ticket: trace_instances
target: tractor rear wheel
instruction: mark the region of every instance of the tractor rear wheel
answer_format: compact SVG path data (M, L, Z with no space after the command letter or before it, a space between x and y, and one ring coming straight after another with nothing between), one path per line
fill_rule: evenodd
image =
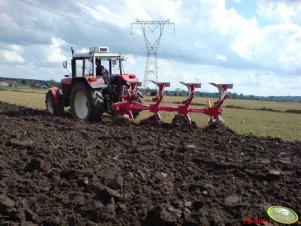
M56 92L58 93L56 93L58 98L58 103L56 106L55 102L54 97L51 91L49 90L46 94L45 102L47 111L51 114L56 115L62 115L64 112L64 106L61 100L61 95L58 89Z
M102 115L105 110L104 103L104 99L102 95L102 91L100 90L94 90L87 85L81 82L80 83L76 83L73 87L71 93L70 104L70 108L72 116L77 119L91 121L100 121Z

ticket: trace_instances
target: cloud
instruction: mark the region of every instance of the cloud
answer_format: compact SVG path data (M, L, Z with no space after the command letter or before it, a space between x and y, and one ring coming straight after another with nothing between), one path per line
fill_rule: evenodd
M215 82L214 79L220 82L226 81L235 82L242 85L247 92L256 86L265 89L258 83L266 78L274 81L271 86L279 87L285 79L298 81L301 73L301 44L301 5L293 1L257 1L257 9L255 8L253 17L246 17L243 10L252 10L248 8L241 9L247 1L228 0L193 0L189 1L179 0L146 1L138 0L116 0L90 1L84 0L74 1L70 0L60 1L23 0L15 1L1 0L0 5L0 34L1 76L6 75L15 77L21 74L34 77L46 74L45 79L52 77L58 80L65 73L61 66L61 61L71 57L70 47L73 46L76 52L85 52L89 47L102 45L107 46L113 51L120 52L128 57L128 70L139 73L139 79L143 79L146 53L145 42L141 29L138 25L133 27L135 32L131 35L131 22L135 22L137 18L141 20L165 20L169 18L171 22L175 22L176 33L173 37L173 26L165 26L158 51L159 75L161 80L184 81L190 81ZM150 40L154 41L159 37L157 32L147 34ZM17 63L15 68L5 69L13 62ZM227 1L232 1L230 9Z
M66 60L67 57L64 55L62 53L61 45L65 44L65 41L58 38L56 38L52 37L51 40L52 40L52 44L47 48L46 47L46 52L45 54L47 58L48 62L52 63L57 62L61 62L65 60Z
M213 82L220 83L224 82L223 75L222 77L219 73L208 71L206 70L206 66L201 66L199 65L195 66L197 69L189 67L189 65L185 64L178 65L176 69L170 61L163 59L158 59L158 66L160 67L159 80L164 82L171 81L171 88L174 89L174 88L187 89L179 82L185 82L189 83L191 82L202 83L202 87L204 87L208 90L209 89L212 91L217 91L212 87L210 87L209 83Z
M281 71L286 73L298 75L300 74L301 66L299 62L301 51L301 47L299 43L301 39L301 27L297 25L293 24L277 24L275 25L271 25L264 28L261 33L262 37L260 42L254 48L257 59L262 59L262 66L270 69L276 71Z
M14 51L6 50L0 50L0 58L2 59L2 63L21 63L25 62L25 59L18 53Z
M213 56L213 58L221 61L225 61L223 62L227 61L227 57L224 55L218 53L217 52L215 56Z
M290 66L290 62L295 62L290 58L295 58L294 54L282 63L271 59L283 59L285 54L279 51L271 58L272 52L263 52L263 50L269 51L269 48L262 48L270 37L268 30L273 30L266 27L260 27L256 18L249 19L245 18L234 9L227 9L224 1L197 1L193 0L188 3L181 1L162 0L160 4L152 2L132 1L120 1L124 4L112 3L107 0L100 2L89 3L83 0L76 2L69 1L63 3L59 1L43 4L39 1L33 1L34 6L43 6L42 10L31 5L19 4L26 14L19 17L4 14L3 20L12 28L6 33L1 41L12 41L17 44L23 45L38 44L48 45L52 43L52 36L64 40L63 50L68 52L71 46L80 49L98 45L108 45L111 49L128 54L137 54L141 56L145 56L144 36L136 34L130 37L130 23L135 21L135 16L148 20L155 17L165 19L169 17L171 21L176 22L176 39L181 41L176 41L171 34L173 28L166 25L165 29L170 33L164 33L158 51L160 57L189 62L187 63L217 65L228 68L234 67L259 68L266 70L288 70L292 73L298 70L296 63ZM273 39L275 44L281 40L281 36L286 34L283 29L279 29ZM156 40L158 33L147 35L152 40ZM297 40L292 39L291 45L296 46ZM278 44L273 46L269 43L270 48L277 49ZM268 59L264 62L260 60L263 56ZM11 12L11 6L4 12ZM50 11L42 11L48 7ZM300 28L297 24L295 32ZM46 19L49 15L51 20ZM136 30L141 28L137 25ZM189 43L196 43L195 46ZM180 48L186 51L179 51ZM195 27L190 25L195 23ZM60 16L62 14L68 17ZM263 9L263 5L259 5ZM46 32L47 30L53 33ZM216 56L223 56L222 58Z
M299 74L300 70L300 64L295 60L299 58L301 49L300 42L300 24L288 23L282 23L270 24L262 26L258 18L254 17L250 19L245 18L234 9L227 9L223 1L202 1L198 6L198 12L202 13L196 24L198 30L202 37L195 41L194 46L202 52L200 59L204 64L219 65L223 67L232 68L242 67L247 69L270 70L276 72L280 71L291 74ZM225 56L227 60L226 64L218 59L212 60L211 55L221 54ZM259 8L264 6L258 4Z
M261 1L261 4L258 5L257 13L261 16L269 20L276 21L284 23L291 23L295 21L300 21L301 5L296 2L292 1L275 1L265 2Z
M121 18L117 13L112 12L109 8L102 4L97 4L94 6L90 6L92 5L83 1L79 1L75 3L81 8L83 13L85 13L87 17L92 17L95 21L96 19L95 25L100 22L108 25L112 27L113 30L115 26L116 27L123 30L126 29L128 30L129 26L131 22L126 16Z
M130 54L126 54L128 55L124 55L124 56L126 59L127 64L130 65L135 65L136 64L136 60L134 55Z

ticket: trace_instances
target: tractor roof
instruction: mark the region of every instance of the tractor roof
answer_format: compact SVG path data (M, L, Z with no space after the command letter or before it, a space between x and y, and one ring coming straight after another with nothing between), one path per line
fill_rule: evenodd
M112 52L91 52L93 53L89 52L91 53L76 53L72 54L72 58L89 58L93 57L102 58L121 58L121 54L120 53Z
M96 47L92 47L89 49L89 53L78 53L72 54L72 57L75 58L89 58L93 57L102 58L120 58L122 54L114 52L109 52L109 48L104 46L98 46Z

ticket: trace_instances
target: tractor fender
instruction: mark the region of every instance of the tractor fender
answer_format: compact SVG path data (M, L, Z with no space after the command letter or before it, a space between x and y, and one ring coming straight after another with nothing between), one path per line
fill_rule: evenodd
M123 74L119 76L118 75L119 79L129 82L137 82L138 80L137 76L134 74Z
M90 84L91 88L94 89L103 89L109 87L105 84L101 84L93 83L95 84Z
M52 87L48 90L50 90L51 94L53 97L55 106L58 106L59 104L58 89L57 87Z
M108 87L107 84L106 84L104 79L100 77L101 78L97 78L93 76L86 76L82 77L78 77L78 78L73 80L73 84L71 85L73 85L78 82L83 82L89 86L93 89L103 89Z

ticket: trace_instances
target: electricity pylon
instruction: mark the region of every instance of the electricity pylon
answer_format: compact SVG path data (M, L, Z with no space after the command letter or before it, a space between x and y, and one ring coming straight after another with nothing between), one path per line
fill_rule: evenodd
M142 21L137 19L136 22L132 23L131 26L131 32L132 30L132 26L135 25L141 25L141 26L145 41L147 53L147 58L145 68L145 72L143 82L143 87L146 88L147 81L148 82L152 80L157 82L158 80L158 75L157 56L157 52L160 42L162 35L163 30L165 25L173 25L174 27L174 34L175 32L175 24L169 21L169 18L165 21ZM154 34L157 29L159 30L157 38L152 41L148 36L148 34Z

